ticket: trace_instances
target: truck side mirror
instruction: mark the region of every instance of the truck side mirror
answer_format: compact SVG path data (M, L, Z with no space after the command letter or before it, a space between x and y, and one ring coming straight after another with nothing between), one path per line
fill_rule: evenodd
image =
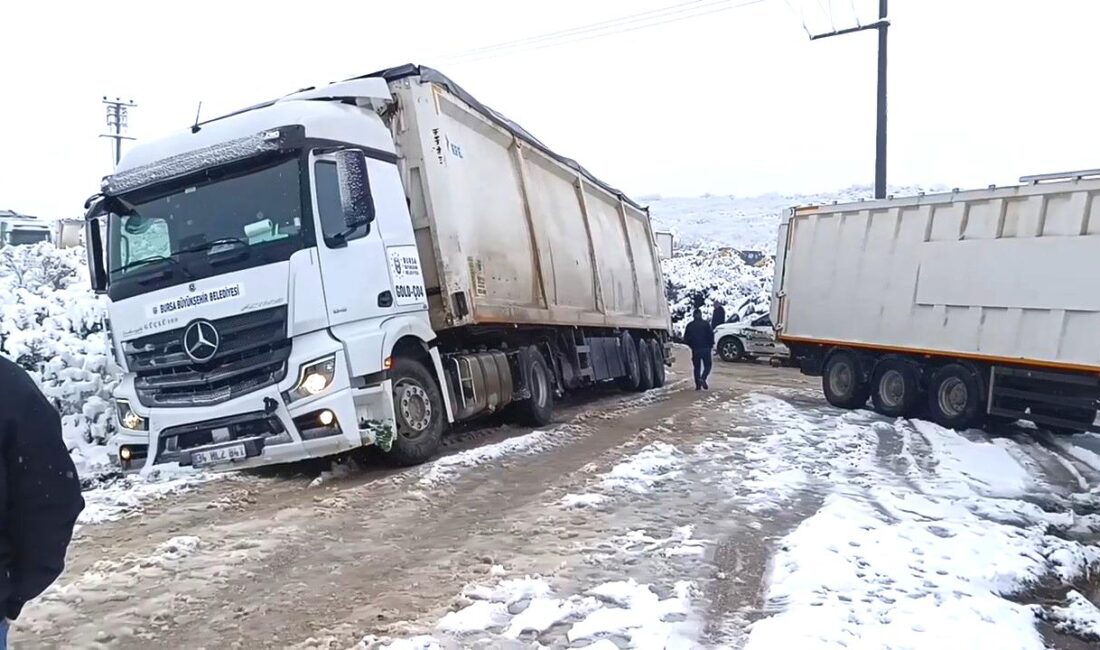
M107 288L107 270L105 264L103 237L102 217L89 218L85 223L85 234L87 261L90 272L90 278L93 290L99 294L104 293Z
M375 217L375 207L371 193L365 153L356 149L339 150L334 154L337 167L337 176L344 219L346 227L350 231L371 223Z

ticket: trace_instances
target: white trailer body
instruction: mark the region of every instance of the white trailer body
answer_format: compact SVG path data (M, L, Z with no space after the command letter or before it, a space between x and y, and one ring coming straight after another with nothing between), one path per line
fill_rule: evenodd
M673 256L674 248L674 236L672 232L666 231L656 231L655 234L658 253L661 259L668 259Z
M1005 417L1047 415L1091 426L1095 407L1092 389L1100 372L1100 296L1090 280L1100 268L1100 179L1075 177L1067 180L831 206L794 208L780 229L772 312L781 340L805 360L804 368L825 373L830 351L851 350L875 398L874 365L887 355L912 360L931 372L937 364L963 361L981 377L986 410ZM1050 386L1020 386L1022 371L1036 381L1042 372ZM1090 387L1066 391L1057 386L1059 376ZM1008 394L998 403L998 385L1009 385ZM1035 398L1042 392L1052 397L1046 402Z
M90 203L88 239L93 281L108 297L113 349L125 375L118 389L119 460L245 467L326 455L378 443L399 463L421 462L433 454L445 424L511 407L528 422L547 422L554 394L610 379L639 391L663 382L669 315L648 212L429 68L406 66L294 94L198 125L175 135L134 145Z

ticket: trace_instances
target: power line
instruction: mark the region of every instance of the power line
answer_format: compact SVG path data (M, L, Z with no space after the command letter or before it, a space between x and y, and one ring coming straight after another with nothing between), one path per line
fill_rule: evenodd
M116 97L113 101L104 96L102 102L106 107L106 121L108 128L113 131L99 136L114 140L114 162L116 167L120 159L122 140L133 140L133 138L122 134L128 127L128 119L129 109L136 108L137 104L132 101L123 101Z
M749 0L733 5L731 0L686 3L693 6L675 5L665 9L679 9L639 19L629 16L614 20L605 21L599 24L588 25L561 31L567 33L550 38L550 33L514 41L507 46L490 46L478 52L471 51L469 55L448 57L452 60L471 62L494 58L515 52L527 50L536 50L595 39L663 25L763 3L767 0ZM701 9L710 9L706 11L697 11Z

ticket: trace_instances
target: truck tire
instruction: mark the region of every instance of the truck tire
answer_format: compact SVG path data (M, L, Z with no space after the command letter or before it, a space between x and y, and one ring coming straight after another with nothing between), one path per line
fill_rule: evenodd
M649 340L649 351L653 362L654 374L654 387L659 388L665 386L667 378L663 349L660 343L656 340Z
M963 430L982 425L985 413L980 377L970 368L958 363L950 363L940 368L932 375L928 392L928 407L932 420L944 427Z
M625 372L624 376L619 378L618 383L621 388L628 391L637 391L641 383L640 368L640 361L638 355L638 349L633 338L629 332L623 332L620 338L620 351Z
M913 417L922 406L921 399L918 368L913 364L901 358L885 358L876 365L871 384L872 392L871 398L876 412L889 417Z
M536 347L530 346L522 356L522 361L526 366L524 374L528 382L528 389L532 397L515 404L516 414L522 423L534 427L540 427L548 424L552 421L554 403L552 374L545 359Z
M835 407L846 409L855 409L862 408L866 403L870 391L866 383L862 381L861 371L858 360L853 353L841 350L833 353L827 360L822 377L823 391L828 402Z
M651 389L655 386L654 377L655 372L652 354L646 339L639 339L638 344L638 353L640 374L639 391L643 392Z
M396 429L390 452L383 454L387 462L399 466L417 465L430 460L438 451L443 433L445 416L442 398L438 385L426 368L419 361L399 357L394 359L391 373Z
M734 336L728 336L721 338L718 344L718 350L720 358L724 361L731 362L739 361L745 359L745 351L744 346L740 340Z

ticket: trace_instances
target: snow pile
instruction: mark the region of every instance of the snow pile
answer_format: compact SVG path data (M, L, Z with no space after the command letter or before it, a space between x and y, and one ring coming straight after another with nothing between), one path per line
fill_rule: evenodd
M82 477L87 477L106 467L107 459L102 446L113 432L111 394L118 377L112 363L104 327L106 306L90 289L82 248L58 249L48 242L31 246L10 246L0 249L0 353L13 360L29 372L61 413L65 440Z
M716 301L723 305L728 320L750 320L769 311L774 263L769 259L760 267L747 265L734 250L707 247L679 251L677 255L662 261L662 268L666 282L666 293L673 322L673 331L678 336L682 335L684 328L691 318L694 308L701 307L708 318Z
M741 249L774 252L779 221L788 209L795 206L853 202L873 197L871 186L853 186L836 192L804 195L772 193L750 197L704 195L700 197L680 198L647 197L654 229L672 231L678 245L708 245L716 243ZM890 187L890 194L901 196L915 195L925 190L918 186ZM937 187L929 189L936 192L947 188Z

